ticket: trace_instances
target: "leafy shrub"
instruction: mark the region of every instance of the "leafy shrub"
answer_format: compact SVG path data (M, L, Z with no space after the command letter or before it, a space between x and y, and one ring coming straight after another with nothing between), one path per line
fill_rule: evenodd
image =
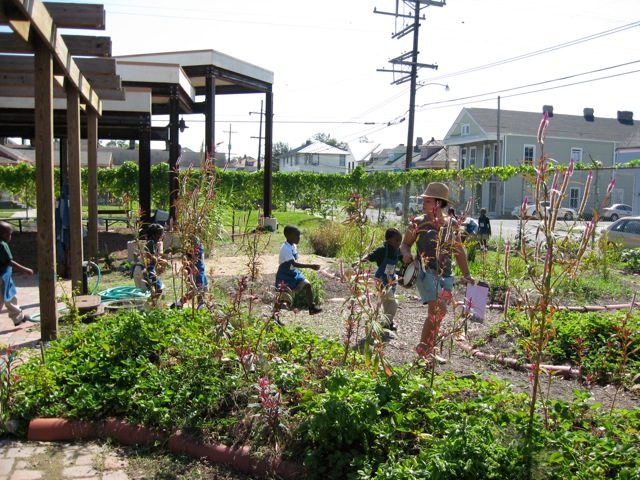
M346 227L336 222L327 222L322 228L309 232L307 235L308 240L314 254L326 257L337 257L339 252L342 248L346 240Z
M621 259L624 263L625 268L634 273L640 273L640 248L623 251L621 255Z
M614 371L622 361L618 327L623 319L628 313L623 311L613 312L595 312L583 313L563 310L556 312L553 316L553 323L555 330L555 336L549 340L547 351L551 362L559 364L568 363L582 368L583 376L589 377L594 381L610 381L610 372ZM640 329L640 313L634 312L629 321L629 327L636 333L628 351L633 351L625 361L629 362L628 369L636 372L640 367L640 340L637 334ZM529 321L524 314L518 314L513 318L524 334L529 335ZM527 341L526 337L523 342Z

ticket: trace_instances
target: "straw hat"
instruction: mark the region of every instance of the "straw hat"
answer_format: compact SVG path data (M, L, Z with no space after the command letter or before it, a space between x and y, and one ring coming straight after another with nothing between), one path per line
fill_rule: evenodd
M448 186L443 183L437 182L431 182L427 187L423 194L419 196L422 198L428 197L429 198L434 198L443 200L452 205L452 203L449 199L449 190Z

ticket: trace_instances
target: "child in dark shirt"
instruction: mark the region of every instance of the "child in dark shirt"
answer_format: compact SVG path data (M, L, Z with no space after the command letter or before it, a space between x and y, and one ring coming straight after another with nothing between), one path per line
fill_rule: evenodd
M396 269L399 261L401 260L400 245L402 241L402 233L396 228L388 228L385 233L385 240L384 244L363 257L360 262L371 261L376 263L378 267L375 273L375 278L382 282L384 293L384 297L382 302L384 318L383 326L390 330L395 331L397 328L393 321L398 309L398 303L395 297L396 284L397 280ZM355 267L359 262L355 262Z

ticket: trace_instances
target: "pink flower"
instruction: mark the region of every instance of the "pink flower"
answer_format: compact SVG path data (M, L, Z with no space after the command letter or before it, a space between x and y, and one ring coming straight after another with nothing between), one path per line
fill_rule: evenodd
M539 127L537 138L538 142L540 145L544 145L544 143L549 122L549 116L548 112L545 111Z

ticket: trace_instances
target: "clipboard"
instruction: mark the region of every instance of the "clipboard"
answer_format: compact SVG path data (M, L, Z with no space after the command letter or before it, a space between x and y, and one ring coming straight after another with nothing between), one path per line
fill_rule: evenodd
M485 318L489 290L488 286L467 284L464 303L467 310L471 313L472 317L471 316L472 321L483 321Z

